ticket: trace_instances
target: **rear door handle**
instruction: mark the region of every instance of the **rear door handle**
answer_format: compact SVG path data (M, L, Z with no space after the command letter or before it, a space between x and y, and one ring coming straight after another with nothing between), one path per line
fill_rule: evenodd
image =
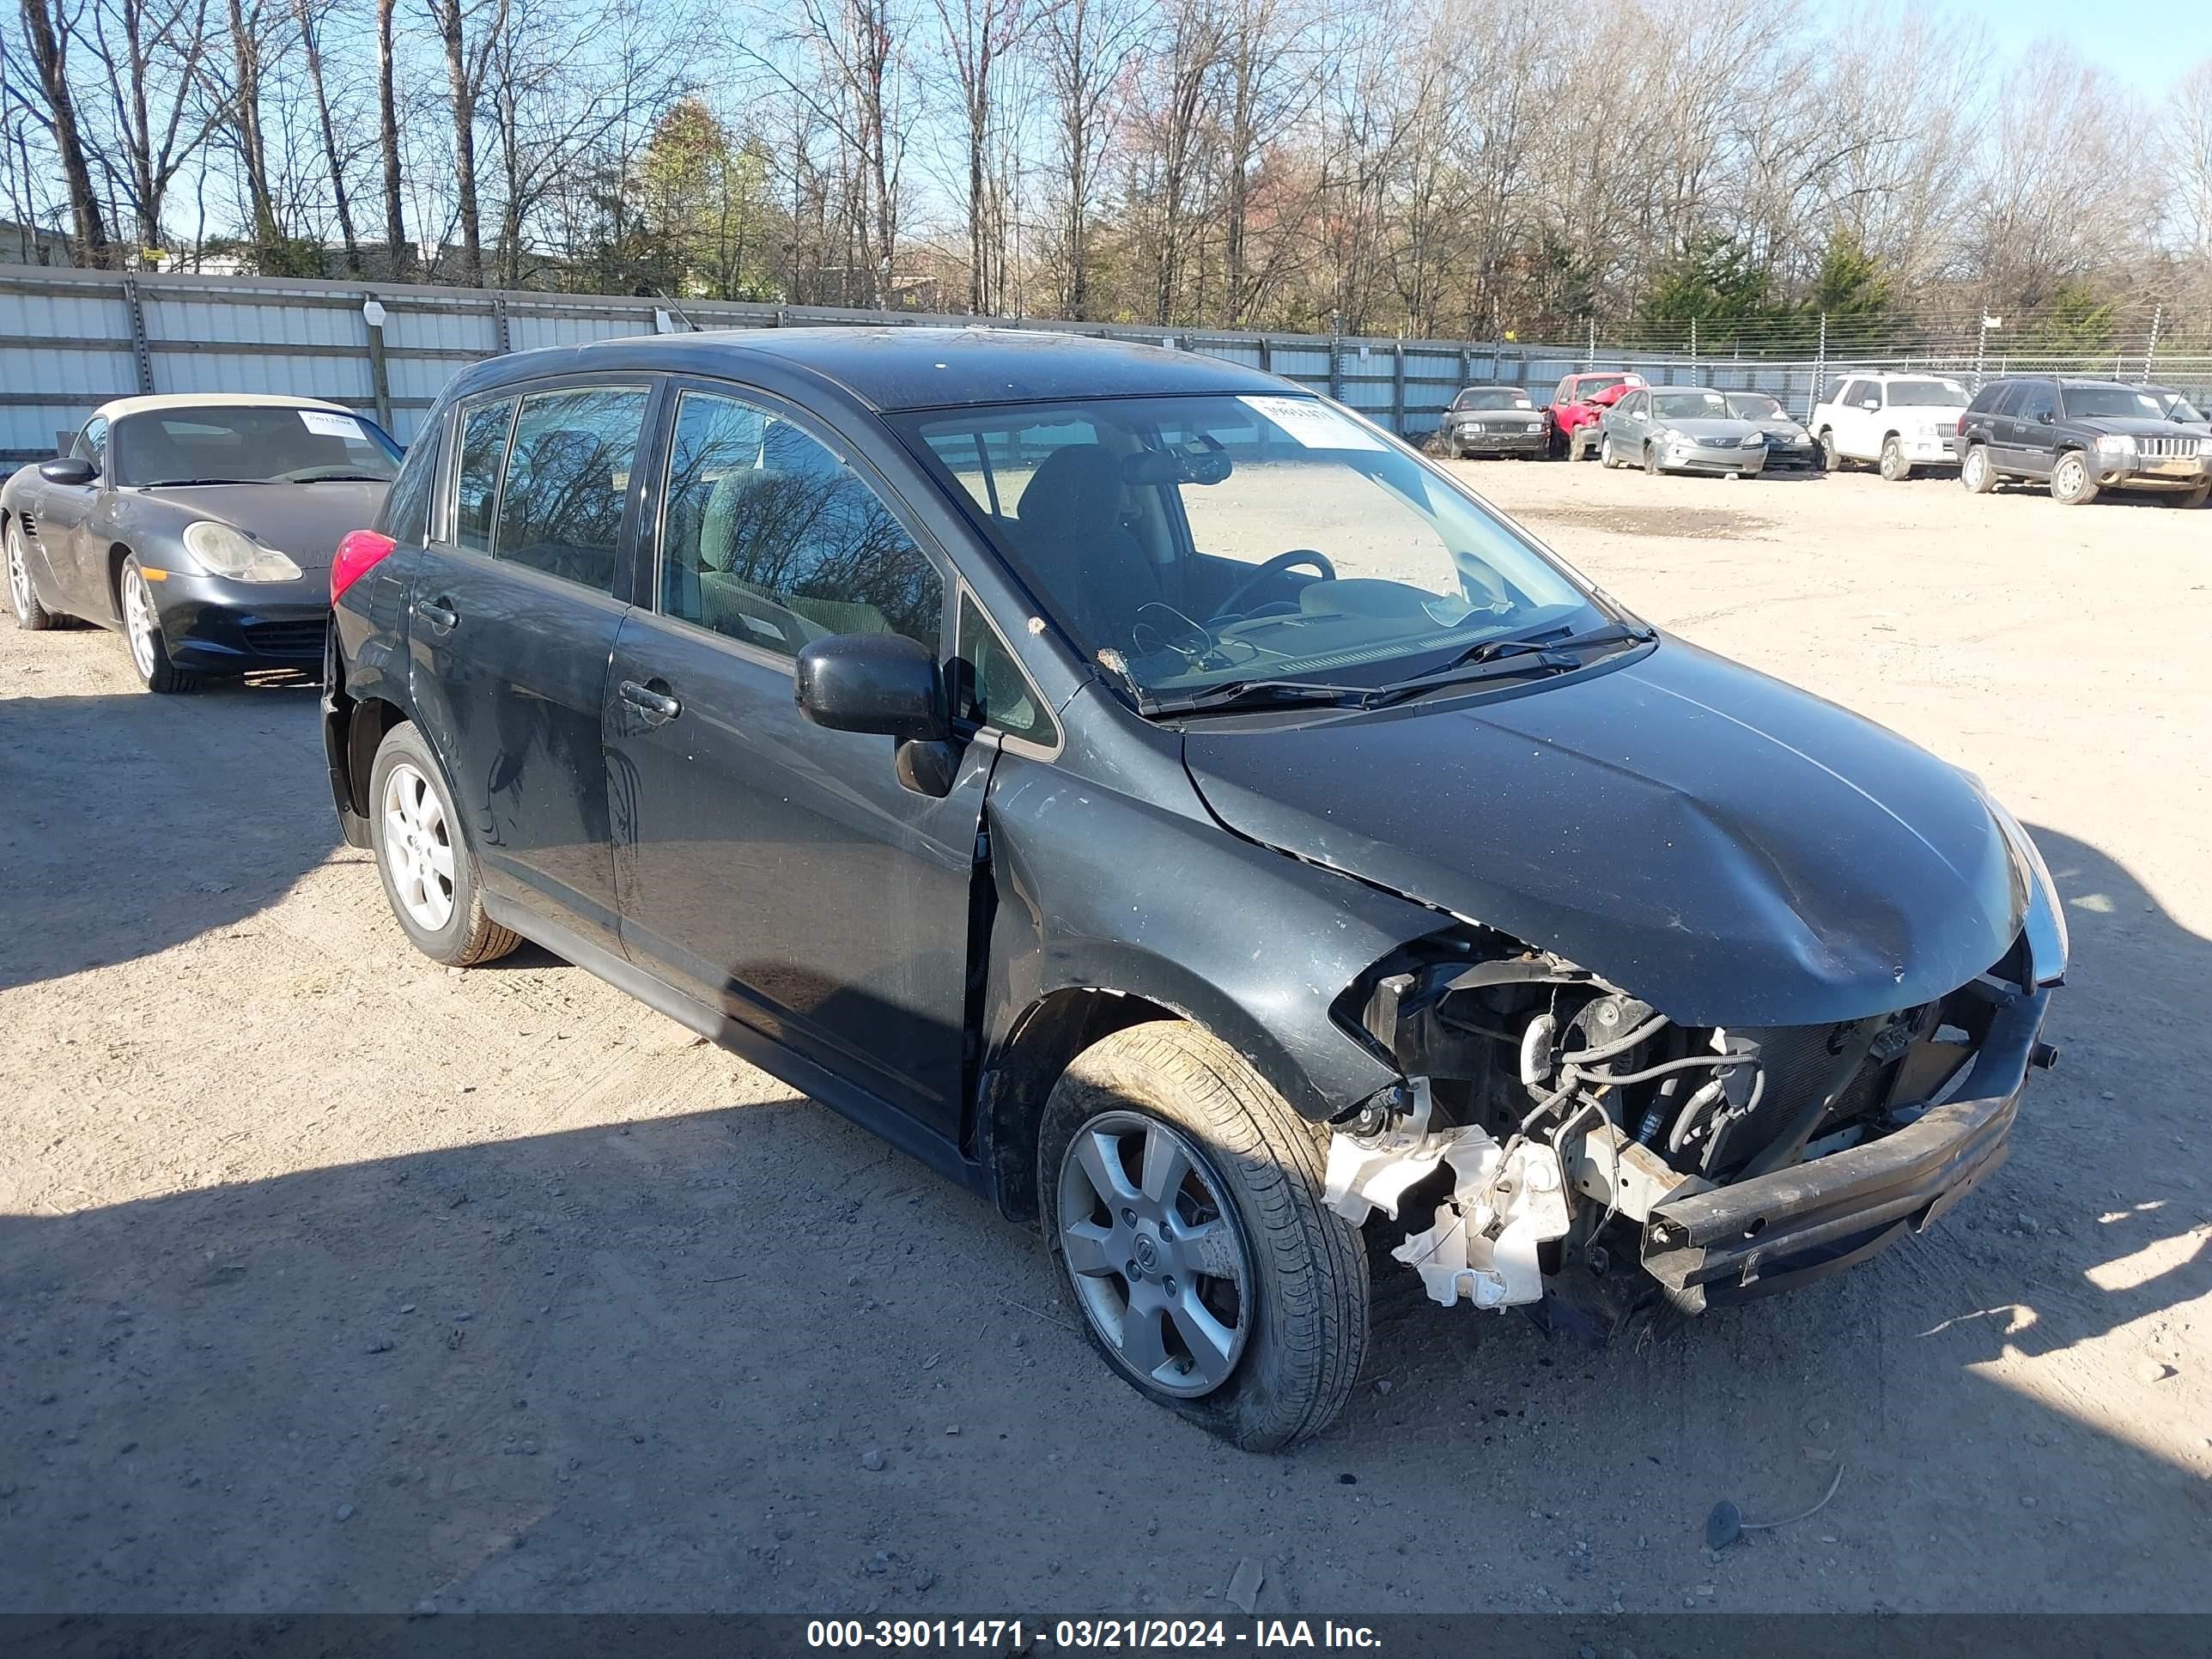
M415 615L441 631L449 630L456 627L459 620L458 614L445 602L418 599L410 606Z
M682 712L682 704L677 698L634 681L625 680L618 684L618 693L623 702L653 725L664 724L678 716Z

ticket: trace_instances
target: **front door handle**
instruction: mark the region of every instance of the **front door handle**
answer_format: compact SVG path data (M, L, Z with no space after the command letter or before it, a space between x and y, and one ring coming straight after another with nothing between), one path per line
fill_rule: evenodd
M446 602L418 599L411 606L414 614L441 631L448 631L456 627L459 620L458 614Z
M677 698L634 681L625 680L618 684L618 693L623 702L652 725L662 725L677 717L682 712L682 704Z

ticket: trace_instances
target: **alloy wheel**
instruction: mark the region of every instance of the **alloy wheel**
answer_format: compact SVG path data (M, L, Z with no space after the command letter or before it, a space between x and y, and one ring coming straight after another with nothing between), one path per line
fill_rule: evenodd
M1253 1316L1256 1278L1249 1247L1220 1182L1195 1145L1158 1119L1131 1111L1113 1111L1092 1118L1079 1129L1062 1159L1058 1193L1059 1243L1085 1316L1113 1358L1143 1386L1187 1399L1212 1393L1228 1381L1243 1352Z
M157 660L155 637L161 623L143 575L133 567L123 573L122 592L125 638L132 660L141 678L150 684L156 674Z
M412 920L428 933L445 929L454 911L455 850L439 796L426 776L412 764L404 761L392 767L386 777L381 805L382 849L394 890Z
M1987 474L1988 460L1985 453L1978 446L1970 450L1964 464L1963 482L1969 489L1978 490Z
M27 569L27 559L20 531L15 524L9 523L6 537L6 552L11 602L18 618L29 616L33 597Z

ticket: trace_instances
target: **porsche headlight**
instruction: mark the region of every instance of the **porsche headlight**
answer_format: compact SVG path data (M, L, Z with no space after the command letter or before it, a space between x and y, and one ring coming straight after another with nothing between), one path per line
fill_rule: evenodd
M263 546L231 526L210 521L196 521L186 527L182 538L185 548L208 573L245 582L271 582L297 580L303 574L297 564L283 553Z

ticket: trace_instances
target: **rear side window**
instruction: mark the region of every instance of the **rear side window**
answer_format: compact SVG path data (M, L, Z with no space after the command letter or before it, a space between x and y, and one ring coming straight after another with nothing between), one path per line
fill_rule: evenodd
M1972 399L1969 408L1973 411L1986 414L1997 412L2006 402L2013 388L2012 382L1995 381L1982 388Z
M511 399L471 408L464 416L456 477L456 494L451 538L456 546L477 552L489 552L500 480L514 414L515 403Z
M793 656L814 639L844 633L896 633L936 647L942 628L943 588L936 569L870 484L811 435L771 410L732 397L687 390L679 399L671 452L661 540L660 599L663 612L775 653Z
M404 544L422 544L428 538L428 515L445 422L442 419L424 423L405 457L385 501L377 526L382 533Z
M631 473L650 392L642 386L566 390L532 394L521 400L500 495L492 556L503 562L522 564L604 593L612 591Z

